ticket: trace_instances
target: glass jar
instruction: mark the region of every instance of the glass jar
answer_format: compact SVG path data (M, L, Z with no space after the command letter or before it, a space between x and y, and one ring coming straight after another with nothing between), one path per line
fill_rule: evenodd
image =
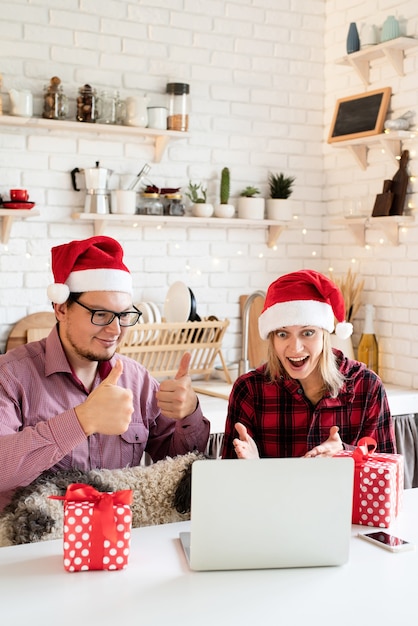
M188 84L184 83L168 83L166 89L168 95L169 93L169 108L167 122L167 126L168 130L187 131L189 126L189 117L188 112L189 104L188 102L190 89Z
M142 192L142 199L139 206L139 213L143 215L163 215L163 204L158 193L150 193Z
M183 216L185 213L185 206L182 200L182 194L172 193L174 194L166 194L165 199L164 214L166 215L179 216Z
M121 99L118 97L117 105L116 110L116 123L117 125L121 125L125 124L126 118L126 101Z
M116 91L112 93L108 91L101 91L97 103L98 114L97 121L98 123L109 124L116 124L118 117L119 97L119 93Z
M44 87L44 101L42 117L48 119L58 119L62 120L66 119L68 112L68 100L63 91L60 78L56 77L52 77L50 80L50 84Z
M84 86L79 88L79 94L77 98L77 106L76 119L81 122L96 123L98 113L97 108L97 99L96 90L92 88L89 84L85 84Z

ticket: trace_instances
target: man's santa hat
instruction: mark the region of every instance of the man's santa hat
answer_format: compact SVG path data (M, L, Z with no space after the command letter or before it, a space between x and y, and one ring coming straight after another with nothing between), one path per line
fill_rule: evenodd
M115 291L132 293L132 278L130 272L123 262L123 249L117 241L109 237L103 236L96 236L85 240L75 241L52 248L52 269L54 277L54 284L49 285L47 292L49 298L53 303L62 304L68 299L70 292L101 291Z
M284 275L270 285L267 292L263 310L258 321L261 339L267 339L269 333L283 327L296 325L305 326L315 326L333 333L335 317L337 322L334 334L343 339L350 337L353 331L353 324L345 322L345 306L343 296L338 287L327 277L313 270L303 270Z

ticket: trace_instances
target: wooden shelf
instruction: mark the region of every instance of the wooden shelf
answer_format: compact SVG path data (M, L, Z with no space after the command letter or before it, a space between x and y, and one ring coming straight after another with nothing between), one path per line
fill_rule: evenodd
M335 224L343 224L351 230L360 245L364 246L366 242L366 229L378 229L382 230L393 245L399 245L399 228L406 226L410 226L415 224L415 220L414 216L385 216L381 217L363 217L343 218L332 220Z
M402 150L402 141L414 139L418 133L414 130L407 130L403 131L386 131L380 134L349 140L345 140L329 144L334 148L345 148L350 152L361 169L366 170L368 165L368 149L370 145L380 144L382 149L396 165L399 165L399 161Z
M156 228L165 226L185 228L185 226L202 227L215 227L236 228L267 229L268 234L266 243L269 248L274 247L283 230L287 228L287 224L266 219L262 220L256 220L236 218L221 218L213 217L207 218L191 217L132 215L111 214L73 213L71 217L75 220L79 220L93 223L95 236L103 234L107 226L111 224L123 224L127 226L155 226Z
M370 46L357 52L346 55L335 63L352 66L366 86L370 84L370 66L372 61L379 58L386 58L394 68L398 75L403 76L404 72L403 68L404 52L407 49L418 46L418 40L411 37L400 37L375 45Z
M32 209L26 210L28 209L17 210L19 209L6 209L0 208L0 218L2 222L1 242L6 245L9 239L11 229L14 219L25 219L40 215L39 211Z
M34 117L23 117L4 115L0 115L0 126L6 126L19 128L38 129L50 132L68 132L80 134L85 133L97 136L102 135L124 137L130 140L142 138L149 138L153 139L155 146L155 163L160 161L169 142L175 140L182 139L191 135L187 132L183 132L145 128L129 126L100 124L96 123L87 123L68 120L51 120Z

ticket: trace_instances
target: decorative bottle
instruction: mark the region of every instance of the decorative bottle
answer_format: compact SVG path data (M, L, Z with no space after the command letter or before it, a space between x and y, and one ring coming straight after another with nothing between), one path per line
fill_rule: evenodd
M363 363L377 374L378 374L378 344L376 336L374 332L374 325L373 321L374 307L370 303L365 306L365 319L363 331L360 340L358 348L358 360Z
M349 28L347 36L346 45L347 54L351 54L360 50L360 41L357 26L355 22L351 22Z

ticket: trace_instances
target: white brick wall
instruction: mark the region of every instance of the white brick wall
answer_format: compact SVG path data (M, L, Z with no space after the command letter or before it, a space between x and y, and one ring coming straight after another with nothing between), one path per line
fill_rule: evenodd
M70 101L70 114L74 118L76 90L87 81L98 89L113 87L124 97L147 92L155 104L165 100L164 89L168 80L183 80L191 85L190 138L171 143L160 164L151 162L153 153L151 142L73 133L22 131L0 126L0 193L7 196L10 187L27 186L42 215L37 219L15 222L8 245L0 245L0 349L14 323L28 313L49 309L45 288L50 281L49 252L52 245L94 234L91 225L72 221L71 213L83 206L84 195L71 190L70 171L75 167L89 167L97 160L114 171L113 186L135 175L145 161L152 164L151 179L162 186L186 186L190 178L207 184L211 201L217 202L220 171L226 165L231 168L233 202L247 183L259 186L266 195L268 171L283 171L297 177L294 194L299 220L282 234L275 249L266 248L264 230L184 227L168 229L111 227L106 232L122 241L134 278L136 300L154 300L162 307L169 284L182 279L195 291L200 316L212 314L232 320L225 342L227 360L239 359L239 295L265 287L280 274L304 267L341 273L352 267L366 278L365 300L376 304L376 327L380 341L383 378L389 382L416 385L414 358L418 350L416 275L418 228L401 234L400 247L379 244L380 233L368 233L369 248L360 248L349 231L330 223L330 217L341 215L344 198L367 196L372 204L384 178L394 176L394 165L375 148L369 152L370 167L363 173L345 150L336 150L325 144L335 98L365 90L355 73L333 61L344 54L349 21L382 23L389 12L403 17L405 34L414 35L417 30L418 13L414 3L369 0L365 3L304 0L296 11L290 2L271 0L210 1L168 0L87 2L80 8L71 0L61 0L58 7L42 0L32 7L25 2L0 0L0 71L3 76L2 98L5 111L9 105L8 90L12 87L31 89L35 96L35 114L41 115L43 87L54 74L60 76ZM410 50L405 61L406 76L400 78L384 63L374 63L371 74L375 87L391 84L398 113L416 106L417 50ZM361 328L361 313L355 325L356 342Z

